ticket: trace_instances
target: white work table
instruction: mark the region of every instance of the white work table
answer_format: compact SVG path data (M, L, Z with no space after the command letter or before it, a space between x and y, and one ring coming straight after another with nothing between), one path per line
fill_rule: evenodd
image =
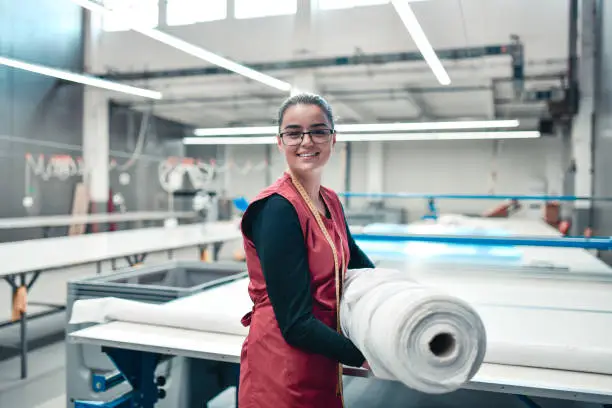
M170 212L148 211L140 212L113 213L99 214L75 215L62 215L23 217L0 218L0 229L13 229L50 227L102 223L115 223L137 221L146 221L163 220L172 218L181 219L195 219L198 215L194 212Z
M608 341L612 318L611 282L586 281L549 277L545 279L515 275L505 276L501 275L487 276L485 271L466 276L447 274L421 275L418 281L436 286L473 304L484 319L490 341L485 362L477 374L464 388L476 390L612 404L612 372L608 368L611 355ZM177 318L162 318L163 322L144 314L142 320L120 321L98 324L69 334L68 341L74 343L228 362L238 363L244 336L238 329L240 316L250 308L246 294L246 280L225 285L202 293L168 303L166 310L182 317L182 322ZM218 319L209 319L209 329L190 330L193 317L188 316L187 310L206 310L208 313L197 312L199 318L214 314ZM347 367L347 374L355 376L367 376L367 371ZM131 313L128 319L141 319Z
M241 346L244 340L244 336L196 331L124 322L113 322L94 326L68 334L68 342L149 352L173 356L179 356L235 363L239 363ZM464 388L476 390L507 393L600 403L612 403L612 376L598 374L484 363L473 379ZM362 369L347 368L346 374L356 376L368 376L368 372Z
M0 275L14 290L23 285L29 290L42 272L60 270L77 265L96 264L97 273L101 273L101 263L110 260L113 264L116 259L124 258L132 265L143 262L146 254L166 252L171 259L174 250L189 248L197 248L200 252L207 246L240 239L241 235L236 222L215 222L167 227L147 228L73 236L52 238L45 238L0 244ZM27 377L27 337L26 326L28 317L37 317L25 313L18 322L21 326L21 378ZM60 305L47 305L55 310L39 314L41 316L65 309ZM12 322L0 322L0 326L9 324Z
M139 229L72 236L21 241L0 244L0 258L3 262L0 266L0 277L33 271L48 270L86 263L91 263L138 254L167 251L194 246L202 246L241 238L241 234L236 224L228 222L217 222L167 227L145 228Z
M498 268L440 264L433 269L430 264L421 268L409 263L403 269L421 283L434 285L475 304L488 304L493 303L510 306L496 311L489 304L484 310L489 312L488 319L497 323L493 328L499 336L510 320L514 321L513 333L520 335L502 337L521 346L529 340L534 344L552 344L560 350L566 346L570 354L573 347L592 348L593 355L603 352L598 361L603 361L604 354L610 359L606 337L599 330L611 326L596 324L602 319L608 319L612 311L612 275L610 268L587 251L573 248L533 248L539 250L523 255L529 260L545 263L551 261L557 268L527 268L512 266ZM169 355L238 363L244 337L239 335L190 330L179 328L118 321L96 325L68 334L67 341L74 343L141 351ZM464 388L468 389L607 404L612 404L612 375L591 373L573 370L531 367L519 362L510 355L513 364L484 363L473 379ZM514 227L517 235L532 235L553 236L558 234L550 227L527 221L519 224L510 222L506 229ZM207 308L225 312L237 303L237 299L216 299L219 308ZM350 368L345 373L355 376L368 376L366 370ZM521 338L520 333L530 334L528 327L537 327L533 338ZM511 307L517 307L515 319L507 319L509 313L514 313ZM565 329L563 337L554 333L554 328ZM494 222L487 228L500 228L500 223ZM236 314L230 321L240 321Z
M464 228L482 230L482 234L474 231L474 235L484 235L488 231L502 231L509 236L554 238L563 236L560 232L543 221L520 218L495 218L471 217L452 215L441 215L438 220L425 220L402 226L402 233L418 235L455 235L454 228ZM522 255L519 263L507 263L507 267L500 264L499 271L506 273L505 269L512 268L516 271L517 265L526 269L539 270L544 274L557 273L570 273L584 276L588 275L612 278L612 268L587 250L579 248L521 246L516 248L521 251ZM425 261L419 256L413 256L409 255L424 253L423 249L434 247L440 244L413 241L405 245L409 253L406 257L406 265ZM362 232L368 233L371 227L351 227L353 233ZM482 266L493 271L490 264L482 261ZM439 265L448 265L447 261L440 261ZM454 262L454 267L461 269L461 265ZM397 256L393 256L395 263L400 262ZM371 232L377 232L375 227Z

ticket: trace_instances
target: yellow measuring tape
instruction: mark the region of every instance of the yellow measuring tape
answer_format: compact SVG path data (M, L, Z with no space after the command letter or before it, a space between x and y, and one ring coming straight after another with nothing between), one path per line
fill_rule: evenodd
M337 332L341 334L340 313L340 286L341 278L343 281L345 266L345 256L343 248L342 238L340 237L341 242L342 264L340 269L340 264L337 249L330 234L325 226L317 208L306 192L303 186L295 176L289 171L293 183L313 214L326 239L331 247L334 260L336 288L336 303L337 309L336 313L337 327ZM338 377L337 392L342 401L342 406L344 406L343 389L342 383L343 375L342 364L338 363Z
M12 307L11 320L14 321L20 320L22 316L27 310L27 286L20 286L14 291L12 301Z

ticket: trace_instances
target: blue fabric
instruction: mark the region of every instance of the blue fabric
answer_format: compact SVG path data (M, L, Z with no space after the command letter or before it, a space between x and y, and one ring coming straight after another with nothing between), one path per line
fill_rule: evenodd
M359 247L370 257L392 259L390 260L417 258L424 260L452 262L451 261L479 263L497 263L504 264L521 262L522 256L522 250L512 246L487 246L418 242L376 242L365 239L356 240ZM510 236L509 232L503 229L477 229L468 227L448 226L445 230L446 234L492 236ZM363 232L380 234L391 233L415 233L415 228L422 228L422 226L412 226L400 224L386 224L378 223L366 226Z

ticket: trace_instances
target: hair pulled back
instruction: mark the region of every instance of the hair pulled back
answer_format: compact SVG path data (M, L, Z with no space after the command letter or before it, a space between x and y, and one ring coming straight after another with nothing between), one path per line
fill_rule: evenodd
M332 129L334 129L334 121L332 109L329 103L324 98L319 95L308 93L300 93L289 97L280 106L278 114L278 120L279 132L286 110L292 106L303 104L304 105L313 105L318 106L322 110L329 121Z

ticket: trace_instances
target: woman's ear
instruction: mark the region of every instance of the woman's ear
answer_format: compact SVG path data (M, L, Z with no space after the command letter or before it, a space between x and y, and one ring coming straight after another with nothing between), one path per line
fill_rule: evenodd
M277 147L280 152L282 152L282 141L280 135L278 135L276 136L277 142Z

